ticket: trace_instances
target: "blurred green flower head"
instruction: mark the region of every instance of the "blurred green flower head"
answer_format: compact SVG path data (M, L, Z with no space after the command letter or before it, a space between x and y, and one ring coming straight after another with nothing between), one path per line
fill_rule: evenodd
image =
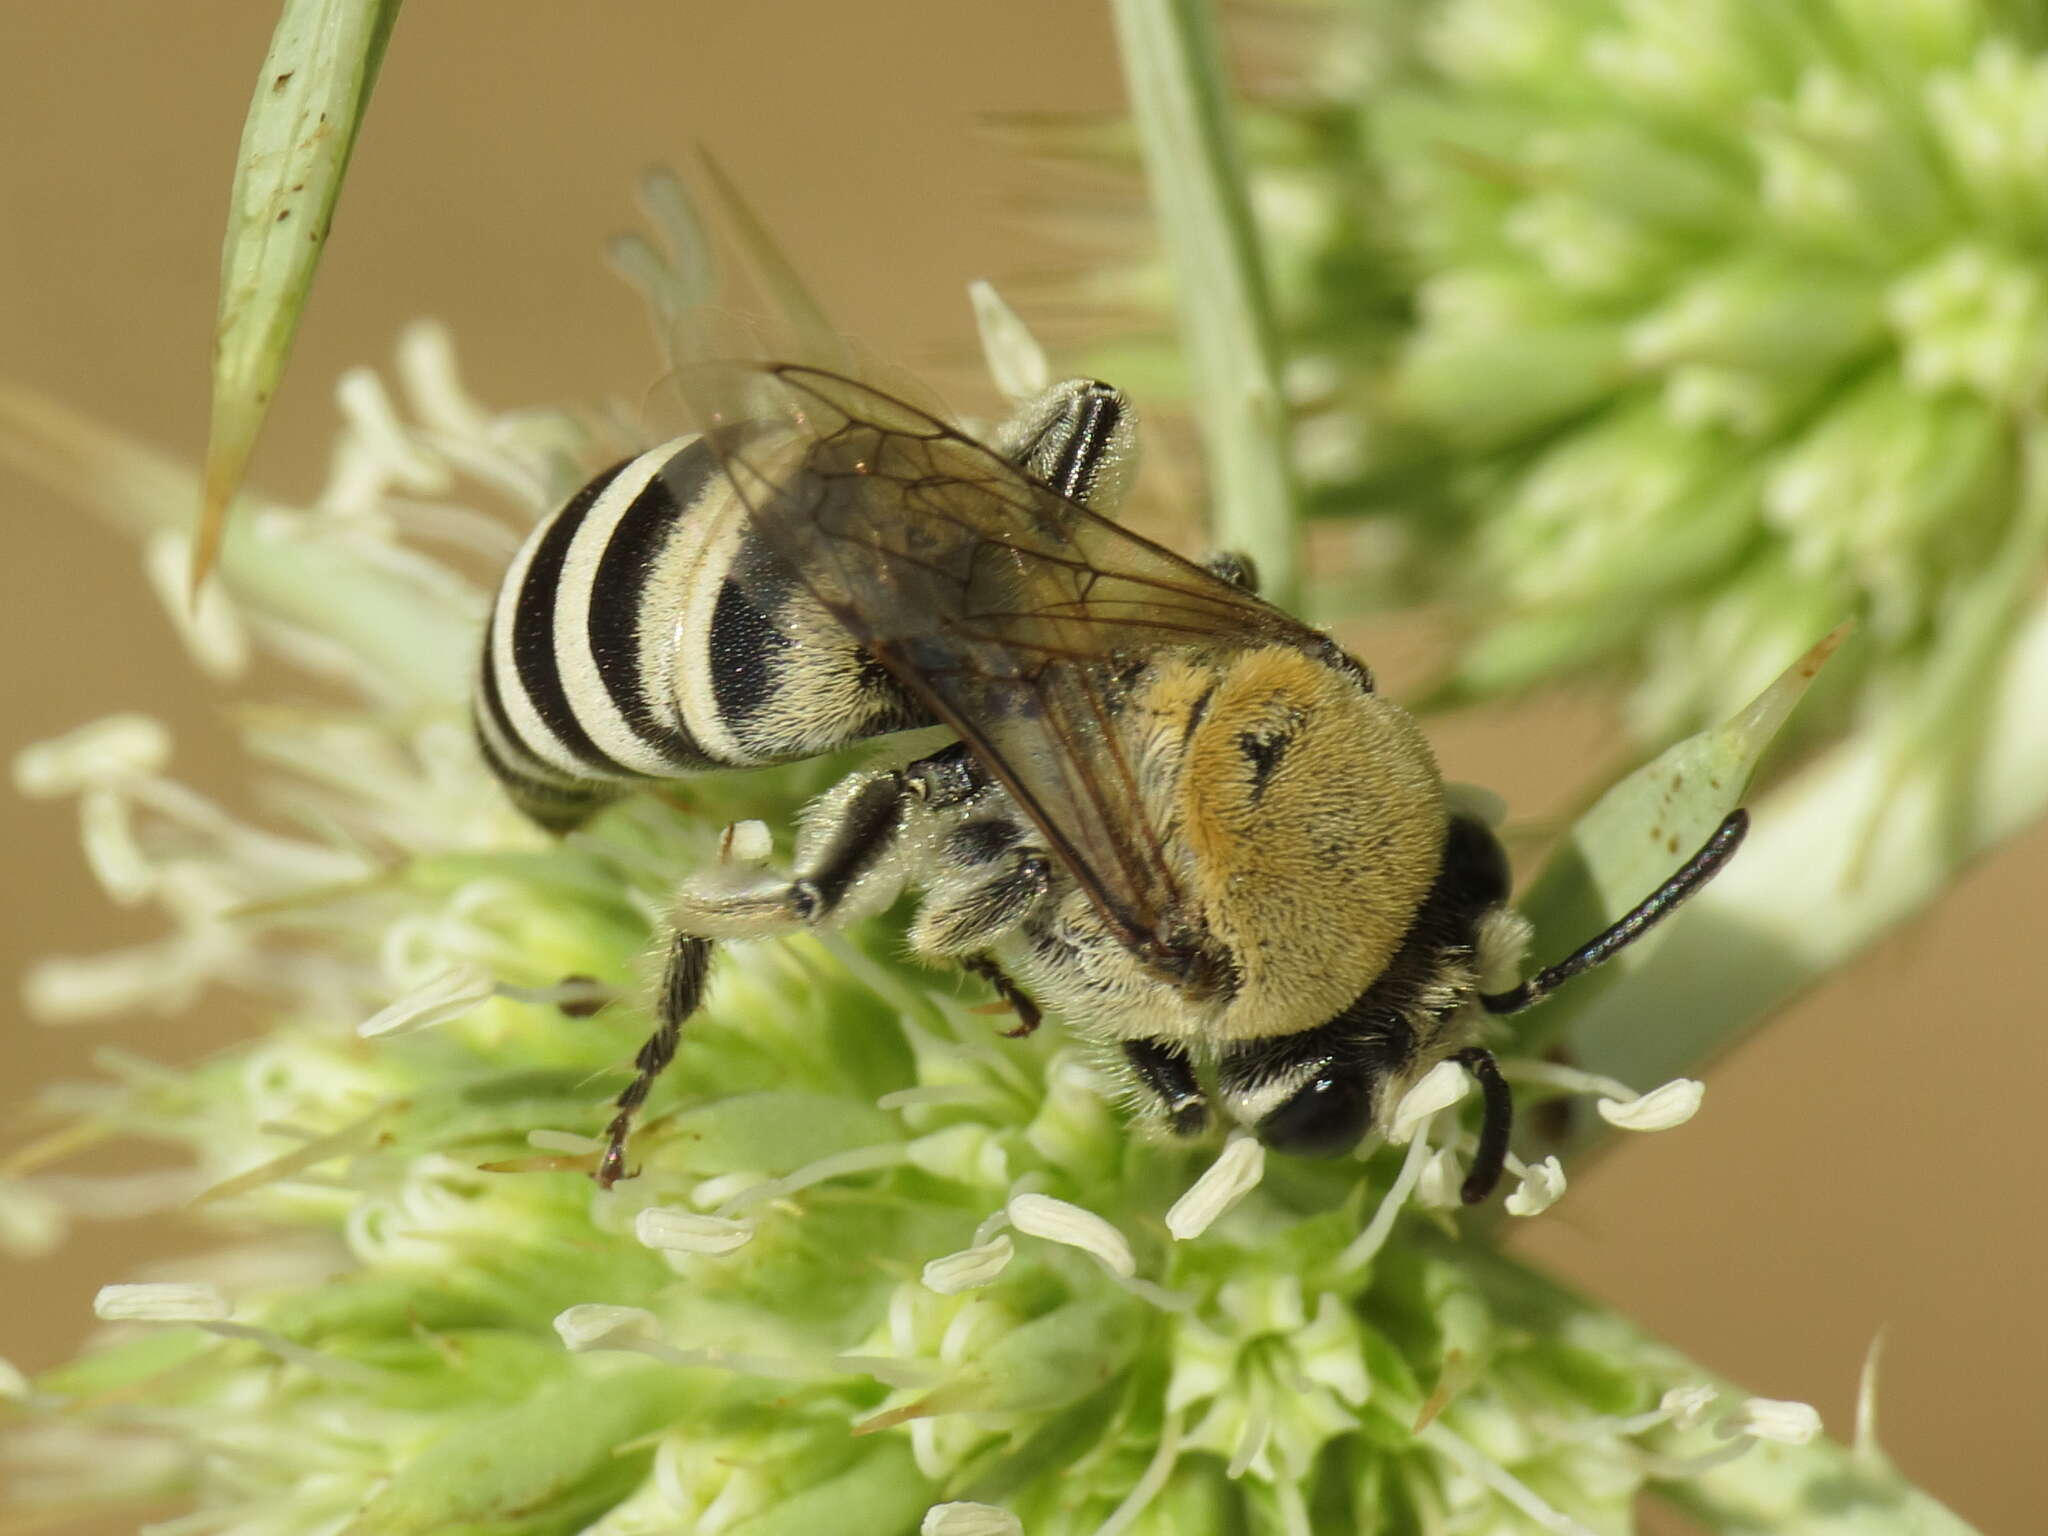
M1303 464L1329 511L1378 510L1405 531L1417 567L1479 617L1450 679L1457 696L1496 694L1599 663L1634 679L1636 725L1647 740L1730 713L1810 638L1854 615L1864 627L1834 682L1841 700L1883 701L1901 740L1967 760L1975 741L1972 680L1997 661L2038 583L2048 522L2037 431L2048 348L2048 53L2035 8L1989 0L1837 0L1802 6L1704 0L1450 0L1441 6L1362 9L1351 43L1306 66L1324 92L1264 148L1263 208L1301 387Z

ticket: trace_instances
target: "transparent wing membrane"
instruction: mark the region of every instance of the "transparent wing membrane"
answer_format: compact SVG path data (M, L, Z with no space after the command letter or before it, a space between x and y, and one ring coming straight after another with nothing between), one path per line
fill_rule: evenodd
M1276 643L1320 653L1326 638L1235 586L1033 481L1003 458L920 409L845 376L803 365L775 364L754 371L753 384L717 387L753 399L766 380L782 397L773 417L714 437L728 475L761 533L824 608L964 740L1016 798L1124 942L1168 972L1185 971L1191 956L1176 879L1114 724L1126 691L1152 657L1175 646L1218 652Z

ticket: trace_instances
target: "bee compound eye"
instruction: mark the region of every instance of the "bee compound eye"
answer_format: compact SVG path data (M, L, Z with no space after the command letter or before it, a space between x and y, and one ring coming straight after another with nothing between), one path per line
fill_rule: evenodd
M1364 1135L1370 1121L1372 1098L1371 1072L1361 1066L1332 1063L1324 1066L1289 1097L1258 1122L1255 1134L1271 1150L1302 1156L1335 1156L1350 1151Z

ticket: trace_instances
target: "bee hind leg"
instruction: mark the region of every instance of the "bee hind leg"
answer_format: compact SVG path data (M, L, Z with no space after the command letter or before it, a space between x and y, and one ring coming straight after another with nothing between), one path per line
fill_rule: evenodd
M792 908L798 920L807 925L850 920L888 905L901 885L894 858L911 804L911 793L903 773L891 771L859 777L847 790L832 797L823 816L806 815L797 876L789 888Z
M786 876L720 865L683 886L673 912L678 931L711 938L764 938L868 915L891 902L901 885L900 861L895 857L911 797L902 774L887 772L852 776L821 796L806 809L799 834L794 872Z
M901 772L907 791L933 810L952 808L969 803L989 787L991 781L986 771L963 743L954 742L933 753L909 764Z
M605 1189L627 1175L624 1150L635 1117L657 1079L676 1054L683 1025L702 1000L714 938L754 937L851 918L886 904L894 896L893 857L909 797L902 775L891 772L852 777L814 803L799 841L798 874L791 880L744 875L745 884L731 884L735 871L724 867L685 889L675 907L675 929L655 1005L657 1026L635 1056L635 1077L618 1099L596 1177Z
M594 1177L601 1188L609 1189L621 1178L630 1177L625 1165L625 1148L635 1117L656 1080L676 1055L683 1024L702 1001L711 955L711 940L678 933L672 939L655 1008L657 1026L635 1055L635 1076L615 1102L616 1113L606 1130L607 1144Z

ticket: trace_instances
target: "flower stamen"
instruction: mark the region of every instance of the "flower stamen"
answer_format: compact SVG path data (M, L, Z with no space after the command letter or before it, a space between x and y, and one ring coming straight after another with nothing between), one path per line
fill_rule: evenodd
M1265 1171L1265 1146L1248 1133L1234 1133L1213 1163L1169 1209L1164 1221L1174 1239L1185 1242L1201 1235L1259 1184Z

